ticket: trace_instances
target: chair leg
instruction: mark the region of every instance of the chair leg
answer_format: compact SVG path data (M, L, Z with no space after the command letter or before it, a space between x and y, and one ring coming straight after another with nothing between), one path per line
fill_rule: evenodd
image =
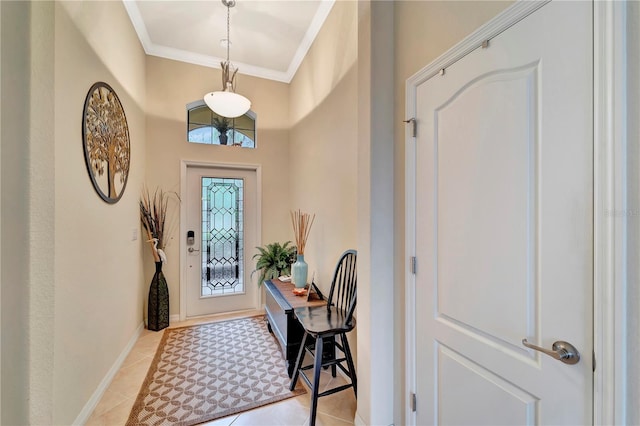
M309 426L315 426L317 407L319 389L320 375L322 367L323 339L320 335L316 339L315 357L314 364L314 376L311 400Z
M335 360L336 358L336 351L335 340L335 336L334 336L332 337L331 338L331 346L332 360ZM337 378L336 377L337 368L335 364L331 366L332 376L333 378Z
M293 391L296 386L300 367L302 366L302 362L304 358L305 350L305 345L308 334L305 330L301 343L299 352L297 357L292 376L290 386L290 390Z
M352 380L353 387L356 398L357 398L357 381L356 374L352 357L350 349L347 338L345 333L341 333L341 338L349 370L351 380Z

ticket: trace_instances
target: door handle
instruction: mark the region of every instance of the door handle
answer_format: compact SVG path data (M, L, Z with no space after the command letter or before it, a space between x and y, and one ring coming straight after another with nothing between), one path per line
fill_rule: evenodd
M522 340L522 344L526 347L546 354L557 360L570 365L577 364L580 359L580 355L577 349L569 343L565 341L557 341L553 343L552 350L545 349L541 347L529 343L526 338Z
M198 249L194 249L193 247L189 247L188 250L189 253L197 252L200 250Z

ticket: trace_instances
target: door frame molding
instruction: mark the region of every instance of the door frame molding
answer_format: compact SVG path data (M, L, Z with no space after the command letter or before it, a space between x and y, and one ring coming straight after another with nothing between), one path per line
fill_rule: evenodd
M624 128L626 115L625 78L626 55L625 50L626 18L624 2L594 1L593 6L593 58L594 148L593 251L594 258L593 283L593 315L594 355L597 361L597 367L594 373L593 405L593 424L624 424L626 419L626 309L625 305L626 283L626 248L625 243L626 217L616 217L610 213L626 209L626 133ZM537 2L518 1L408 79L405 86L407 118L416 117L416 92L418 86L482 45L483 41L490 40L546 4L549 0ZM408 260L404 265L405 281L405 373L404 418L406 424L415 424L416 416L411 407L412 394L416 392L415 279ZM416 169L416 154L415 139L408 125L405 132L405 252L408 259L416 253L415 183Z
M196 167L200 168L223 169L253 171L256 173L256 201L257 205L256 209L256 241L258 246L262 246L262 219L262 166L258 164L232 163L217 163L182 159L180 165L180 196L181 200L187 200L187 169ZM180 283L179 287L180 301L179 319L183 322L186 318L187 304L187 294L186 253L187 211L187 202L181 202L180 207L180 271ZM257 304L260 305L260 295L258 294L256 298Z
M627 253L626 248L626 214L619 218L615 213L626 208L627 183L626 176L627 149L626 142L626 2L608 2L594 1L594 8L594 229L594 354L596 361L596 370L594 374L594 399L593 404L594 424L626 424L626 376L627 370L626 347L627 343L626 330L627 315L626 302L627 281L626 276Z

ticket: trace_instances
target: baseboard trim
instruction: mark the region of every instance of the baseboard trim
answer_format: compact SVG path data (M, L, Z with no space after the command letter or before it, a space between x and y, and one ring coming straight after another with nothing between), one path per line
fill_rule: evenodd
M354 426L368 426L361 417L357 411L356 411L354 419ZM388 426L394 426L393 422L392 424Z
M144 328L144 322L141 322L126 346L116 360L105 376L102 380L73 423L73 425L83 425L86 423L96 407L98 403L107 389L140 336Z
M181 321L180 320L180 314L173 314L175 315L170 315L169 320L170 324ZM144 321L144 326L147 327L148 325L148 320L145 316Z
M356 411L354 419L354 425L357 426L367 426L367 425L361 417L358 411Z

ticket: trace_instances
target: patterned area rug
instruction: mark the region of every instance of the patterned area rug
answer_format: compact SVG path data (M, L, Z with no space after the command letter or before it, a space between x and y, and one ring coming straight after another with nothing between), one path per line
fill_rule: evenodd
M240 412L305 393L301 386L292 392L288 388L290 382L279 346L275 338L268 332L264 320L261 316L166 330L128 419L127 425L193 425Z

